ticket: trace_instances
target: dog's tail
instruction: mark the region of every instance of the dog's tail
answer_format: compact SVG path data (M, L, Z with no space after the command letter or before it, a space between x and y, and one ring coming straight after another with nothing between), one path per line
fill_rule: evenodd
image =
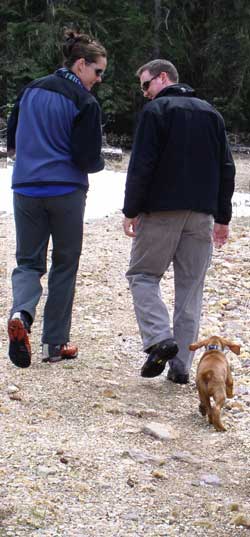
M212 379L213 381L214 376L214 372L212 370L208 370L210 371L206 371L202 376L202 379L205 384L208 385L208 384Z

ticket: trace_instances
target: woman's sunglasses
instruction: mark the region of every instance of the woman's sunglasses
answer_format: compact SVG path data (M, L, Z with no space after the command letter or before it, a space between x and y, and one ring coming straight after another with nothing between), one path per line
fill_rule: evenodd
M104 71L102 69L94 67L93 62L88 62L86 59L85 62L86 64L91 66L94 70L97 77L102 77L104 75Z

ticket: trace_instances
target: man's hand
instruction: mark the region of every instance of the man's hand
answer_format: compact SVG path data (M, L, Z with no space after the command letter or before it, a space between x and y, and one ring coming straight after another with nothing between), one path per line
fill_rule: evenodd
M229 236L229 227L230 226L226 225L216 223L214 224L213 235L213 239L215 246L215 247L219 248L224 245L227 241Z
M133 218L130 218L124 217L123 226L125 234L130 237L135 237L136 235L136 231L137 217Z

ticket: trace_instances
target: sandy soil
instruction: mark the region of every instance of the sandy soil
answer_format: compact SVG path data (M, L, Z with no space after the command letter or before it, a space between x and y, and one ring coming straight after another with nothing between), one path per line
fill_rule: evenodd
M0 315L1 338L0 349L1 376L0 383L0 429L1 433L0 456L0 537L191 537L200 536L241 537L249 535L250 525L249 417L250 395L250 292L249 219L232 220L230 240L223 250L214 252L213 261L207 275L200 335L221 334L241 343L241 357L228 353L235 381L235 397L228 401L223 411L223 419L228 432L218 434L198 412L198 400L194 379L196 366L201 353L196 353L189 385L179 386L171 383L163 376L150 380L140 378L140 368L144 360L130 294L125 277L131 242L122 234L120 214L85 224L84 244L78 275L71 340L77 342L80 350L78 360L52 365L41 364L39 345L42 321L42 310L46 294L46 277L44 281L44 295L39 306L31 338L33 352L32 365L27 371L13 367L7 356L6 322L11 299L10 275L14 265L15 240L13 218L0 216L0 290L1 294ZM249 192L249 161L239 158L238 187ZM171 269L162 280L162 293L173 311L173 274ZM152 422L161 427L158 437L152 436Z

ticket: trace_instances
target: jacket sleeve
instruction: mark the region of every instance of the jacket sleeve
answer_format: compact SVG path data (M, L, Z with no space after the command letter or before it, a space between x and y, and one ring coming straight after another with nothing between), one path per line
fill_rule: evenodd
M19 110L20 102L25 91L28 86L25 86L21 91L18 96L15 103L7 122L7 151L14 150L16 149L15 139L16 137L16 131L18 122Z
M215 220L216 223L223 224L227 225L230 221L232 216L232 197L234 192L235 184L235 165L225 131L225 127L222 132L221 151L221 167L220 182L218 200L218 211Z
M14 150L15 150L15 139L18 120L19 110L19 99L15 104L13 109L8 119L7 126L7 151Z
M101 115L100 108L97 102L94 100L86 103L75 118L72 131L71 142L72 160L83 172L90 173L98 172L104 168L104 160L101 154L102 139L101 126Z
M156 113L155 114L147 104L142 113L136 132L129 164L125 189L125 195L123 212L127 218L134 218L145 209L147 201L150 184L159 159L161 144L161 139L159 119Z

